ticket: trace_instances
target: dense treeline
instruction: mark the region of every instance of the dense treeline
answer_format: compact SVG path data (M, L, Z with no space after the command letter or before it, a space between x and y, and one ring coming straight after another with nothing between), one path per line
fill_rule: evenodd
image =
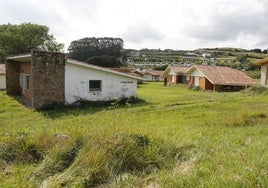
M48 51L59 51L63 50L64 44L56 42L56 40L52 34L49 34L49 29L47 26L29 23L23 23L19 25L6 24L0 25L0 62L2 62L7 56L25 53L29 53L32 49L36 49Z
M69 53L69 57L77 60L84 61L85 61L90 58L96 56L101 56L105 55L108 56L112 56L118 58L122 55L123 44L123 40L120 38L103 37L103 38L88 37L86 38L81 39L73 41L72 41L68 49Z

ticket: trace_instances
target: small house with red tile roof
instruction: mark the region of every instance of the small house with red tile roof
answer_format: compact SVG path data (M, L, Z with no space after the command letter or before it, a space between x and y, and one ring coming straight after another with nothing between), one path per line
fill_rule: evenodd
M0 64L0 90L6 89L6 71L5 64Z
M163 81L163 78L161 78L161 74L162 75L164 71L152 70L147 70L143 72L142 72L144 76L143 76L146 80L147 81Z
M268 86L268 57L265 58L258 61L254 62L255 65L257 65L261 66L261 85L264 86Z
M188 84L190 80L189 76L187 75L186 74L187 70L191 67L190 66L176 65L169 65L161 75L161 79L162 77L164 80L164 85L171 84L177 84L181 83L182 84Z
M200 88L204 90L225 91L237 91L245 88L248 86L255 85L257 84L254 79L248 76L245 72L228 67L219 66L203 65L193 65L191 68L186 71L186 73L190 78L189 85L199 86Z

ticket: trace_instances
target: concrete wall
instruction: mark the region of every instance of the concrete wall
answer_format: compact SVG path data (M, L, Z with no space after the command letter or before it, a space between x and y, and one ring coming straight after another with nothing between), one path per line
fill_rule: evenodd
M268 86L268 63L264 64L261 66L261 85L266 86Z
M75 64L66 62L65 73L65 99L66 103L72 103L78 100L82 100L97 101L104 100L106 101L125 97L136 96L137 84L137 80L131 78L118 75L111 73L106 72ZM89 91L89 80L102 80L102 87L101 91Z
M154 80L153 76L149 74L145 74L144 77L146 80L147 81L154 81Z
M146 80L147 81L163 81L163 79L159 76L154 76L150 74L145 74L144 77Z
M65 85L65 54L63 53L45 52L37 51L33 51L31 55L32 55L32 63L31 61L32 69L32 83L33 93L32 106L35 108L40 108L51 105L60 104L64 104L65 95L64 91Z
M0 90L5 89L6 89L6 75L4 74L0 74Z
M205 77L204 76L199 70L195 69L192 73L191 71L191 76L201 77Z

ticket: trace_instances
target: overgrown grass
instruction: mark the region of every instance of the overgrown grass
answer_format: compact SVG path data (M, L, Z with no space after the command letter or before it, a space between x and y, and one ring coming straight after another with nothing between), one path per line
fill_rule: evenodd
M204 91L193 91L181 86L173 86L165 87L160 83L147 83L138 86L138 97L146 101L146 103L123 105L97 106L88 106L64 109L57 109L46 111L36 111L26 108L3 92L0 93L0 187L37 187L41 185L45 187L92 187L96 186L107 187L262 187L268 187L268 157L267 153L268 145L268 100L267 89L253 88L240 92L221 93Z

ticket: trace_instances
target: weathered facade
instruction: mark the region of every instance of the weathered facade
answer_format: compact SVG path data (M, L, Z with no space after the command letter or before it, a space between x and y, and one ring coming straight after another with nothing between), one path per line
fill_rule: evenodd
M137 80L143 79L141 77L130 75L105 68L70 59L67 60L64 53L60 53L37 51L32 51L31 54L16 56L7 58L6 63L6 72L7 94L21 96L24 102L37 109L56 105L69 104L79 100L99 101L106 100L106 101L121 98L136 96Z
M63 104L65 100L64 90L65 78L65 54L61 53L57 53L36 51L32 51L31 54L24 55L7 58L6 63L6 72L7 94L12 95L17 95L22 96L23 100L30 105L35 108L40 108L44 107L48 105Z
M78 100L97 101L106 101L123 98L130 97L135 97L137 88L137 81L142 78L132 75L128 75L124 73L101 67L70 59L66 59L65 76L65 101L69 104L74 102Z

